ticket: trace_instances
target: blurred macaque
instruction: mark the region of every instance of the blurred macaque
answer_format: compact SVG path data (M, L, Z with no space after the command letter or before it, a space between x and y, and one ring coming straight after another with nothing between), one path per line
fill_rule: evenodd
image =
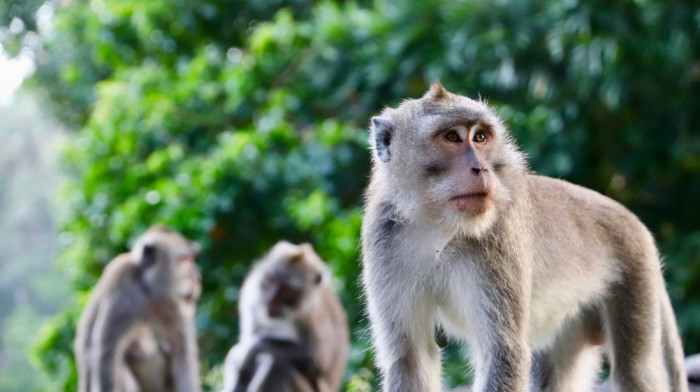
M338 298L330 284L329 271L309 244L296 245L286 242L278 242L264 259L255 265L243 284L239 308L241 328L239 343L231 349L226 359L224 373L224 392L273 392L338 391L346 368L349 343L349 333L346 315Z
M200 248L179 234L159 225L152 227L138 239L132 251L118 256L108 264L92 293L91 297L80 318L75 344L75 352L78 371L80 392L109 392L113 391L136 392L200 392L198 352L194 319L195 309L201 290L200 275L194 259Z

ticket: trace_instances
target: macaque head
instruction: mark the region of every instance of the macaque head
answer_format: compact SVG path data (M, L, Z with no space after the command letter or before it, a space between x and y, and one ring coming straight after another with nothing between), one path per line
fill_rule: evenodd
M281 241L274 246L263 260L257 265L253 274L258 274L257 284L260 295L258 300L264 302L261 307L270 319L287 319L310 314L318 304L323 293L322 287L329 284L329 276L325 265L309 244L295 245L285 241Z
M377 178L379 190L385 198L393 201L402 215L409 217L420 214L422 218L469 236L480 236L494 221L500 207L516 196L512 194L513 184L523 172L525 165L523 157L511 139L503 123L485 103L450 93L436 81L421 99L404 101L398 108L388 108L371 120L370 136L374 165L373 173Z
M201 279L198 268L194 260L200 249L197 243L190 241L180 234L161 225L154 225L145 232L137 241L132 250L133 257L142 272L143 279L150 292L156 296L182 299L188 302L196 302L201 292Z

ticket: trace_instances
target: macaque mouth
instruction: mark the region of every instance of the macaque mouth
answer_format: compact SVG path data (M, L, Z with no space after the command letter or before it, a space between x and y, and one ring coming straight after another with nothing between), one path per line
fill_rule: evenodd
M480 199L488 197L488 192L484 191L480 191L482 192L474 192L458 195L451 198L450 199L451 201L455 201L473 199Z
M195 291L193 290L191 290L184 294L182 298L186 301L189 302L193 301L195 298Z
M302 290L277 279L269 279L265 294L265 299L267 306L267 310L270 317L281 317L288 311L296 308L299 303L301 298Z
M479 212L483 212L487 206L489 198L489 192L485 191L479 191L475 192L471 192L458 195L451 198L449 200L452 204L453 202L455 206L459 211L472 213Z

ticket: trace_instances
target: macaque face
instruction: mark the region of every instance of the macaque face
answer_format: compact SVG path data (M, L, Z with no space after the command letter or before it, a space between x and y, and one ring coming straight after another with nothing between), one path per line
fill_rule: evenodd
M315 255L308 244L299 246L285 243L277 246L277 250L270 253L276 259L265 272L261 284L262 296L269 318L284 318L291 314L295 314L302 311L301 307L313 301L314 293L323 280L323 269L313 259Z
M483 103L447 92L441 85L436 84L419 100L408 100L395 109L386 109L381 115L372 119L373 130L370 140L374 145L376 153L375 166L381 188L389 190L387 196L406 217L421 212L423 217L450 230L478 236L494 222L499 207L511 198L502 173L510 166L516 166L517 162L512 162L515 149L500 119Z
M177 296L189 303L193 303L197 301L201 293L201 276L199 268L195 263L194 257L184 257L179 259L176 270L176 288Z
M188 301L197 301L201 292L201 280L198 268L194 261L199 249L199 245L188 240L178 233L161 226L153 226L137 241L133 251L136 262L141 266L145 280L153 292L159 295L178 298Z
M493 142L494 134L491 126L482 121L459 121L453 124L441 125L430 131L429 139L425 143L427 152L425 156L431 158L423 166L427 186L425 191L428 198L442 205L441 208L470 215L482 214L492 207L495 180L490 159L493 148Z
M264 278L262 289L269 316L272 318L279 318L284 317L288 314L299 310L299 306L314 288L320 284L322 280L322 276L320 272L314 272L309 270L308 266L304 266L299 262L290 261L285 268L273 270Z
M429 219L451 230L470 235L479 235L494 222L497 208L510 196L500 177L501 169L506 166L503 156L507 156L508 137L500 121L484 104L467 98L445 93L437 100L429 91L424 98L404 103L396 109L388 110L383 118L393 127L389 149L390 159L386 162L378 162L379 170L385 173L384 178L389 184L388 189L395 189L397 206L408 214L412 211L422 211Z

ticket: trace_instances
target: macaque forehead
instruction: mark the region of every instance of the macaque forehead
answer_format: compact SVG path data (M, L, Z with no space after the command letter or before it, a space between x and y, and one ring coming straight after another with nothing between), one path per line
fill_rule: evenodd
M137 254L145 246L149 245L154 246L161 252L165 252L175 261L186 259L193 261L199 251L199 245L189 240L179 233L159 224L150 227L137 241L134 246L134 250Z
M416 123L421 125L417 132L430 136L433 132L449 128L456 125L461 125L468 129L470 129L477 124L486 128L491 128L492 126L488 118L484 112L469 106L463 105L445 106L447 105L437 105L433 106L426 106L423 111L420 121Z
M272 248L269 254L269 257L279 259L290 266L302 266L307 265L315 267L322 267L323 263L315 252L310 244L306 244L296 245L286 241L280 241Z
M397 126L397 132L401 134L403 129L409 130L416 136L429 136L434 132L448 128L454 125L463 125L468 129L478 124L483 127L495 129L498 121L496 117L486 104L471 99L467 97L451 93L438 84L439 88L434 84L422 98L415 100L408 100L404 102L396 109L389 109L386 114Z
M295 245L285 241L281 241L272 248L267 257L262 261L270 266L270 274L280 273L298 277L302 276L307 277L323 272L325 270L325 266L313 249L310 244Z

